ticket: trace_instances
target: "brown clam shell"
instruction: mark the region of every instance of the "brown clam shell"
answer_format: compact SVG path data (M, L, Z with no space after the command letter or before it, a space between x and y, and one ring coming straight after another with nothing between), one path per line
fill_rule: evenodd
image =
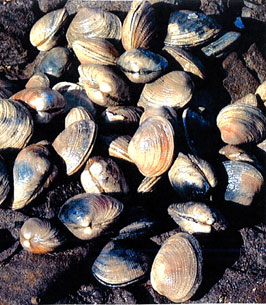
M202 278L202 254L199 243L192 235L185 233L177 233L166 240L157 254L152 265L151 274L151 282L152 286L156 291L165 296L172 301L178 303L187 301L193 296L201 284Z
M66 128L72 124L72 123L77 122L81 120L94 120L94 119L91 113L85 108L81 106L79 106L71 109L65 118L65 128Z
M49 88L50 86L50 81L47 75L43 73L39 72L37 73L35 73L28 81L25 86L25 88Z

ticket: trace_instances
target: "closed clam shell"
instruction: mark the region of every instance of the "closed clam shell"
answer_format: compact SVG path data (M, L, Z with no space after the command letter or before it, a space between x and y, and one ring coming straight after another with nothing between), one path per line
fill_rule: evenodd
M73 42L80 39L94 37L106 38L116 40L121 40L121 29L122 25L120 20L117 16L112 13L103 10L99 8L96 9L83 7L85 8L80 8L74 18L70 24L66 34L66 36L69 46L72 47Z
M189 154L186 155L180 152L177 157L170 169L168 173L169 180L171 184L174 189L182 199L187 200L192 200L201 198L205 198L217 184L217 180L214 172L210 164L206 161L196 156Z
M2 204L5 200L7 197L10 190L10 185L9 178L6 167L4 163L4 162L0 156L0 204Z
M138 83L144 83L152 81L161 75L163 71L167 68L168 64L167 60L163 57L157 54L143 48L135 48L127 51L122 54L117 60L117 64L120 68L125 74L131 82Z
M144 278L148 273L150 269L151 261L150 257L146 254L144 252L141 248L136 246L132 240L120 239L116 239L111 241L104 247L99 255L94 262L92 266L92 272L96 279L101 283L107 286L116 287L123 287L129 285L138 281Z
M225 192L224 197L226 201L231 201L242 205L247 206L251 205L254 200L255 196L261 191L264 184L264 179L261 173L252 165L245 162L235 161L226 161L222 163L225 168L228 177L227 184Z
M155 10L148 1L143 1L135 2L137 1L133 2L132 1L132 5L123 23L122 32L122 43L125 50L128 50L139 47L148 48L150 45L156 33L156 12Z
M116 162L114 162L111 158L107 158L99 156L89 158L83 171L80 178L81 179L81 183L84 189L88 193L103 193L101 194L108 193L110 194L115 193L128 193L129 189L124 175L122 171L119 167Z
M91 64L114 65L116 64L116 61L120 54L119 53L113 44L106 39L97 37L92 38L85 38L78 40L74 41L72 46L75 53L81 64Z
M4 99L0 99L0 150L15 149L20 149L26 146L32 136L33 132L33 120L31 115L27 108L19 101L15 101Z
M227 146L223 146L219 151L219 153L226 156L229 160L234 161L238 161L251 162L251 163L256 161L256 157L246 151L242 148L238 146L234 145L225 145Z
M81 106L79 106L71 109L65 118L65 129L73 123L82 120L94 120L94 119L90 112L85 108Z
M14 163L13 172L13 180L14 192L12 204L12 210L20 209L27 205L41 193L43 189L48 187L55 178L58 171L56 165L53 163L51 154L47 142L41 142L39 143L30 145L21 150L17 156Z
M186 202L184 203L178 203L171 204L168 208L168 213L179 226L185 231L191 234L199 232L200 233L210 233L212 230L219 231L225 230L227 227L227 223L222 215L219 211L200 202Z
M91 194L84 193L75 196L66 201L60 210L58 217L62 222L74 235L80 239L87 240L97 237L110 226L113 222L117 220L123 210L123 204L116 199L110 196L98 194Z
M170 15L165 41L165 45L172 45L184 47L190 47L197 46L206 42L215 37L221 31L221 26L211 17L199 12L186 10L177 10Z
M201 284L202 278L202 254L199 243L192 235L185 233L177 233L166 240L164 244L162 245L153 262L151 272L151 283L153 288L159 293L165 296L173 302L185 302L193 296Z
M55 250L59 247L64 243L65 239L61 233L50 221L46 220L42 220L38 218L30 218L22 225L20 232L20 242L23 248L28 251L35 254L40 254L49 253Z
M266 81L263 82L263 83L259 85L259 86L256 90L255 94L259 96L264 103L266 107Z
M190 77L186 72L180 71L173 71L162 76L153 82L151 83L145 84L138 103L137 105L145 108L148 106L156 107L163 106L168 106L176 108L180 108L184 106L191 100L194 86L192 81Z
M154 177L144 177L144 178L141 182L137 190L138 193L148 193L153 191L157 183L161 180L162 176L156 176Z
M28 104L29 106L37 111L35 118L36 122L41 123L48 123L56 116L64 112L65 106L66 105L64 97L58 92L49 88L27 88L20 91L13 95L10 99L15 100L20 100Z
M96 125L93 120L81 120L71 124L66 128L57 136L52 144L55 150L62 158L65 162L67 175L71 175L78 171L83 165L87 160L93 148L96 138L98 129Z
M58 38L57 33L64 23L68 16L68 14L65 8L55 10L51 12L46 14L37 21L33 26L30 32L30 41L32 45L36 47L41 51L47 51L56 45Z
M173 57L178 64L182 67L185 72L191 73L197 76L202 79L205 79L206 73L205 69L203 65L199 59L187 51L179 47L175 46L168 46L166 45L163 49L165 57L168 59L167 54Z
M148 177L159 176L168 170L173 160L174 150L174 132L173 128L171 124L167 119L157 116L146 119L142 124L141 124L135 133L130 142L128 148L128 154L131 160L135 163L139 170L143 175Z
M250 143L259 143L265 138L266 134L266 120L264 115L260 109L254 106L249 105L245 104L232 104L223 108L218 114L216 122L219 129L221 133L221 137L224 142L228 144L235 145Z
M49 88L50 86L50 82L49 78L45 74L41 72L37 72L29 79L25 86L25 88Z
M85 65L82 65L78 68L80 76L81 77L83 86L89 98L95 103L101 106L107 107L110 106L115 106L123 104L127 104L130 98L129 95L129 87L121 77L111 68L107 66L100 65L94 64L89 64Z

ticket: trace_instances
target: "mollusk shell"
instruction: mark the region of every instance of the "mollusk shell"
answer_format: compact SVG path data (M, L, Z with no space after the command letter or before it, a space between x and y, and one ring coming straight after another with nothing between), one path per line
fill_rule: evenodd
M81 106L79 106L71 109L65 118L65 128L66 128L72 124L72 123L77 122L81 120L94 120L94 119L90 112L85 108Z
M53 164L51 154L47 146L48 143L44 142L39 143L30 145L21 150L17 156L14 163L13 171L14 197L13 195L12 210L20 209L27 205L41 193L43 189L48 187L55 178L58 171L56 165Z
M65 8L55 10L45 15L36 22L33 26L30 32L30 41L32 45L37 47L41 51L47 51L56 45L58 38L56 34L68 16L68 14Z
M83 165L87 160L93 148L96 138L98 129L96 125L93 120L81 120L71 124L60 133L56 138L52 144L55 150L62 158L66 162L66 167L67 175L71 175L78 171Z
M171 124L167 119L157 116L146 119L142 124L141 124L132 138L129 144L128 149L128 154L131 160L135 163L139 170L143 175L148 177L159 176L168 170L173 160L174 150L174 132L173 128Z
M266 107L266 81L263 82L263 83L259 85L259 86L256 90L255 94L258 95L259 95L259 96L264 103Z
M48 253L53 251L63 244L65 240L60 231L47 220L43 220L36 218L30 218L25 222L21 228L20 233L20 242L23 248L28 251L37 254L41 254Z
M247 152L242 148L238 146L232 145L226 145L219 150L219 153L226 156L229 160L234 161L238 161L251 162L251 163L255 162L256 158L257 157L253 156Z
M4 99L0 99L0 150L13 149L20 149L26 146L32 136L33 132L33 122L31 114L28 110L21 102Z
M250 143L259 143L265 138L266 134L266 120L264 115L260 109L254 106L249 105L245 104L232 104L223 108L219 113L217 117L217 125L221 133L221 137L224 142L228 144L235 145Z
M215 37L220 31L221 27L214 19L199 12L186 10L177 10L170 15L166 38L165 39L165 45L173 45L185 47L190 47L197 46L206 42Z
M8 194L10 190L10 186L9 179L8 175L7 170L3 161L1 157L0 158L0 204L2 204L5 200L6 199Z
M96 194L91 194L83 193L75 196L66 201L60 210L58 217L62 222L74 235L80 239L87 240L97 237L104 231L119 217L123 210L123 204L115 198L106 195Z
M197 290L201 283L202 279L202 253L198 242L192 235L185 233L177 233L166 240L157 254L152 265L151 274L151 283L153 288L158 292L174 302L184 302L190 299Z
M37 72L29 79L25 86L25 88L49 88L50 86L50 81L48 77L43 73L41 72Z

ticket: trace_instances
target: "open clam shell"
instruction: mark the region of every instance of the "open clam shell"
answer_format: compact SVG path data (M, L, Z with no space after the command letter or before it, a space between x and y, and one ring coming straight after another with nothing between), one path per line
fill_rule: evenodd
M152 286L156 291L165 296L172 301L178 303L187 301L193 296L201 284L202 278L202 254L199 243L192 235L185 233L177 233L166 240L157 254L153 262L151 272L151 282Z
M60 133L56 138L52 144L55 150L62 158L65 162L66 166L67 175L71 175L78 171L83 165L87 160L93 148L96 138L98 129L96 125L93 120L81 120L71 124Z
M69 230L73 234L80 239L87 240L97 237L104 231L113 223L118 219L123 210L123 204L116 199L110 196L98 194L91 194L83 193L75 196L66 201L60 210L58 217L62 222Z

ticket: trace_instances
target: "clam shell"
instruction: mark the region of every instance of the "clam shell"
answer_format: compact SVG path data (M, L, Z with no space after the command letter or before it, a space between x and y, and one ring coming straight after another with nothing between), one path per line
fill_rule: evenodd
M0 158L0 204L2 204L5 200L7 197L10 190L10 187L9 178L6 167L1 157Z
M96 138L98 129L96 125L93 120L81 120L71 124L60 133L56 138L52 144L55 150L62 158L65 162L67 175L71 175L78 171L83 165L87 160L93 148Z
M33 121L30 113L24 105L18 101L7 100L5 99L0 99L0 150L15 149L20 149L26 146L32 136L33 132Z
M259 85L259 86L256 90L255 94L259 96L264 103L265 107L266 105L266 81L263 82L263 83Z
M135 163L139 170L143 175L148 177L159 176L163 174L170 166L173 160L174 150L174 132L173 128L171 124L168 120L158 116L154 117L151 117L147 119L141 124L132 138L129 144L128 149L128 154L131 160Z
M180 108L186 105L191 99L194 86L192 81L190 77L186 72L178 71L173 71L162 76L153 82L151 83L145 84L138 103L137 105L145 108L148 106L154 107L167 106L176 108Z
M55 178L58 171L56 165L53 163L51 154L46 143L36 143L28 146L19 152L15 160L13 170L13 178L14 192L12 205L11 207L15 210L20 209L27 205L41 193L43 189L48 187Z
M81 106L79 106L71 109L65 118L65 128L66 128L72 124L72 123L77 122L81 120L94 120L94 119L90 112L85 108Z
M239 161L250 162L252 163L256 161L256 157L252 155L247 152L242 148L238 146L232 145L226 145L219 150L219 153L226 156L229 160L234 161Z
M120 54L111 42L103 38L95 37L93 38L85 38L78 40L74 41L72 46L75 53L77 57L81 64L91 64L114 65L116 64L116 61Z
M80 8L68 28L66 35L67 40L70 47L71 47L74 41L86 38L96 37L112 39L117 40L121 40L121 31L122 25L120 19L115 15L109 12L103 10L99 8L97 9L89 8L83 7L85 8Z
M21 228L20 233L20 242L23 248L28 251L36 254L40 254L49 253L55 250L59 247L64 243L65 239L59 230L54 226L47 220L43 220L36 218L30 218L25 222Z
M152 192L154 189L157 182L161 180L162 176L157 176L153 177L144 177L144 178L139 186L137 190L138 193L145 193Z
M136 282L140 280L147 275L150 269L151 261L150 257L146 254L143 251L140 247L136 247L135 243L131 242L133 240L117 239L111 241L104 247L99 255L93 264L92 268L92 272L96 279L101 283L107 286L116 287L123 287Z
M187 202L183 203L175 204L177 203L171 204L168 208L168 213L179 226L185 231L191 234L196 233L210 233L212 230L219 231L225 230L227 228L227 224L224 218L219 211L211 207L209 207L205 204L200 202Z
M251 93L248 94L241 98L232 102L235 104L247 104L257 107L259 107L259 102L256 95Z
M49 78L43 73L40 72L36 73L28 80L28 81L25 86L25 88L49 88L50 86L50 82Z
M152 81L161 75L163 71L167 68L168 64L167 60L163 57L157 54L145 49L141 48L134 48L136 49L131 49L123 53L117 60L117 64L120 68L125 74L131 82L138 83L144 83Z
M186 233L177 233L166 240L157 254L153 262L151 272L151 283L153 288L158 292L174 302L185 302L193 296L201 284L202 278L202 253L198 241L193 236Z
M255 196L261 191L264 184L264 179L261 173L252 165L245 162L235 161L226 161L222 163L224 167L228 176L228 180L226 190L224 196L225 200L234 202L242 205L247 206L251 205L254 200Z
M265 117L261 110L257 107L245 104L232 104L223 108L218 114L216 122L219 129L221 133L221 137L224 142L228 144L235 145L250 143L259 143L265 138L266 134L266 122Z
M123 204L115 198L105 195L95 194L91 194L83 193L75 196L66 201L60 210L58 217L62 222L68 229L73 234L80 239L87 240L97 237L110 226L113 222L117 220L123 210Z
M111 194L118 193L128 193L129 189L124 175L122 171L116 163L110 158L106 158L99 156L89 158L86 164L85 168L81 174L81 183L84 189L88 193L103 193L101 194L107 193Z
M206 42L215 37L221 31L221 26L211 17L199 12L186 10L177 10L170 15L165 42L166 45L171 45L186 47L190 47L197 46Z
M122 32L122 43L125 50L128 50L139 47L148 48L150 45L156 33L157 28L156 27L156 12L149 2L150 1L140 1L137 3L133 3L123 23Z
M210 193L212 189L217 185L217 180L214 172L210 164L206 161L200 158L190 154L186 155L180 152L178 156L170 169L168 173L169 180L171 184L174 189L182 199L187 200L191 200L203 198Z
M55 10L51 12L46 14L37 21L33 26L30 32L30 41L33 46L37 47L39 51L47 51L56 45L58 38L57 33L67 18L68 14L65 8Z

